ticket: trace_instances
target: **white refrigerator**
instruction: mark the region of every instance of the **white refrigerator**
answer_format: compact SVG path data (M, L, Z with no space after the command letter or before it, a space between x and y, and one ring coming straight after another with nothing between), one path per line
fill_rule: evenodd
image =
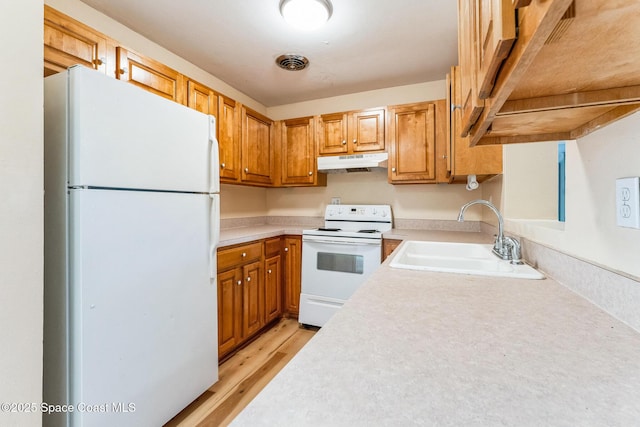
M218 149L213 118L87 68L78 66L45 79L45 244L44 405L43 425L50 426L161 426L218 380L216 254L219 231L219 202Z

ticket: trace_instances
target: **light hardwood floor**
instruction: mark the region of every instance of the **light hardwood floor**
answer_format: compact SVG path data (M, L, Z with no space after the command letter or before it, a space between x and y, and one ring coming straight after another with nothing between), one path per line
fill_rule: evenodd
M277 324L219 366L219 381L164 426L167 427L202 427L225 426L242 410L315 334L315 330L300 328L296 319L282 319Z

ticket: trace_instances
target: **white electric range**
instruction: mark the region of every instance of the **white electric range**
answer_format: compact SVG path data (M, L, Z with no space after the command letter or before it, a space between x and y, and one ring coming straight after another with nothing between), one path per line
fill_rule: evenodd
M300 302L299 322L305 325L323 326L330 318L381 263L382 247L382 234L392 229L392 214L390 205L328 205L325 210L324 227L310 230L304 230L302 234L302 278Z

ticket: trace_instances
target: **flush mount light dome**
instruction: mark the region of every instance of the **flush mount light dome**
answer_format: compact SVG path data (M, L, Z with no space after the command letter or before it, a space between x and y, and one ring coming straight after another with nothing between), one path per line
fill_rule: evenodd
M289 24L298 29L310 31L318 28L324 24L331 16L332 12L332 3L328 0L280 0L280 13Z

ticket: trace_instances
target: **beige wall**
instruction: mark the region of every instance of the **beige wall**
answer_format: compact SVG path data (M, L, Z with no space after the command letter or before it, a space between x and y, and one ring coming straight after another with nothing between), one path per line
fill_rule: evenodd
M538 143L516 144L503 146L503 154L509 160L504 162L503 168L504 176L509 178L504 179L503 200L504 207L502 212L506 217L516 219L545 219L556 220L558 205L557 201L558 191L558 142L542 142Z
M265 216L267 213L267 189L253 187L234 185L227 185L223 184L221 187L221 205L220 210L222 219L235 218L256 217Z
M0 299L0 323L2 330L2 350L0 354L0 402L40 402L42 398L43 246L43 115L42 2L38 0L0 1L0 40L7 41L3 46L4 63L0 70L0 191ZM9 413L2 411L0 415L0 425L32 426L41 425L41 414Z
M479 191L467 192L463 185L392 185L388 183L386 170L376 170L371 172L329 174L327 187L311 188L288 188L268 190L267 206L269 215L300 216L322 216L326 205L330 203L332 197L340 197L343 204L391 204L394 218L411 219L431 219L456 220L460 206L469 201L480 196ZM470 212L466 219L475 220L480 218L481 213L479 209L477 212Z
M446 98L446 80L438 81L388 88L345 95L273 107L267 108L267 113L270 118L277 120L321 114L378 107L382 106L426 101Z
M521 217L507 215L509 219L506 229L535 241L599 265L640 278L640 265L638 261L640 252L640 230L618 227L615 218L615 178L640 175L640 114L636 114L597 131L577 141L566 141L566 222L562 224L542 216L542 221L528 221L516 220ZM506 167L501 190L497 184L492 187L492 195L501 194L503 210L507 212L519 209L520 198L512 197L511 192L528 186L532 176L517 173L515 168ZM505 165L522 164L522 152L505 148ZM548 166L548 159L539 164L541 168Z

